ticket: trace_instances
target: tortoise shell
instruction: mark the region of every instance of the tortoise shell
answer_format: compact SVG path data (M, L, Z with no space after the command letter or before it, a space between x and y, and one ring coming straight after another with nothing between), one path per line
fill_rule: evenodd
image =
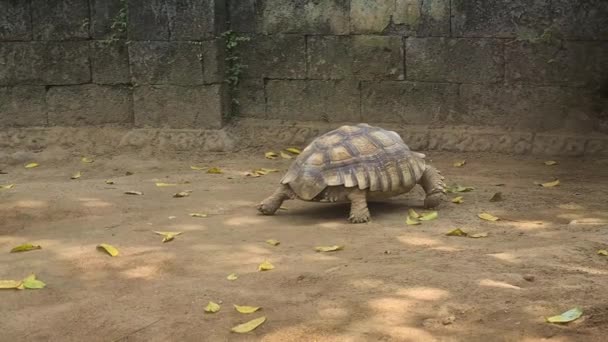
M320 136L311 142L294 161L281 181L282 185L287 183L302 200L312 200L328 186L357 187L362 190L389 192L406 192L415 186L422 176L426 166L423 154L411 151L396 132L390 131L364 124L360 124L353 126L344 126Z

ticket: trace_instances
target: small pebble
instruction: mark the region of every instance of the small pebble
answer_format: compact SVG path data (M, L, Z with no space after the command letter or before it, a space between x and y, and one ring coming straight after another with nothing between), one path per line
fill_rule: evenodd
M453 316L449 316L443 319L442 322L443 325L449 325L455 322L456 317L452 315Z
M527 281L532 282L535 280L535 276L531 275L525 275L524 274L523 279Z

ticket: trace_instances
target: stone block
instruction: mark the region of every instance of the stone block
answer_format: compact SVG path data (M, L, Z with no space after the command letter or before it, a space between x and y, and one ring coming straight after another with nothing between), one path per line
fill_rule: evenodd
M47 123L47 112L45 98L45 88L42 86L17 86L13 87L0 87L0 127L29 126L45 126Z
M30 2L25 2L21 0L4 0L0 2L0 41L7 41L32 40L31 14Z
M502 80L504 67L503 44L499 39L471 39L461 38L457 39L435 38L406 38L406 80L440 82L481 83L494 83Z
M250 78L258 77L292 79L302 79L306 77L306 54L305 39L303 36L291 35L272 35L268 36L255 36L248 42L243 43L238 50L242 58L242 64L247 66L243 76Z
M552 0L551 5L552 15L554 22L553 28L562 36L567 39L586 40L608 40L608 1L602 0L581 0L577 1L565 0Z
M239 116L246 117L251 117L263 119L266 118L266 99L264 87L264 81L261 79L245 79L239 83L235 98L238 102Z
M360 99L358 82L349 80L322 81L318 80L269 80L266 85L268 119L282 119L306 121L353 122L358 122L360 118Z
M89 59L89 47L87 42L9 42L0 44L0 66L0 85L26 84L37 85L48 85L79 84L91 81Z
M391 25L391 17L395 11L395 0L352 0L350 7L350 33L381 33Z
M588 140L585 149L585 156L602 157L608 157L608 136L601 137L593 137Z
M550 0L529 1L525 0L513 0L509 1L499 0L452 0L451 10L452 16L452 34L458 37L515 37L519 38L538 37L551 25L552 21L550 10Z
M202 50L203 76L203 80L205 84L209 84L220 83L224 81L224 62L225 57L223 44L224 44L223 40L219 39L201 42Z
M388 122L408 124L421 124L430 125L446 120L451 115L457 103L458 93L458 85L445 83L407 82L385 81L381 82L362 82L362 117L378 122Z
M229 19L230 23L230 29L236 32L255 33L258 27L262 28L261 16L257 15L256 8L256 4L257 0L229 0L228 5L230 17Z
M46 0L31 0L33 29L33 35L35 40L66 40L89 39L89 7L88 0L56 0L52 1Z
M215 3L221 1L213 0L199 0L195 1L189 0L172 0L166 2L168 10L169 27L170 37L171 40L198 40L213 37L215 32L216 18Z
M169 40L169 18L167 0L128 0L128 21L129 25L128 34L129 39L134 40Z
M400 37L357 35L359 36L312 36L308 38L308 78L327 79L355 78L360 79L404 79L403 64L403 54L402 41Z
M124 0L90 0L91 14L90 34L95 39L126 38L128 19L128 3Z
M585 146L587 140L585 136L558 134L540 133L535 135L533 143L532 153L536 155L551 155L574 156L581 156L584 154Z
M221 85L192 86L188 87L169 85L156 85L152 86L142 86L136 87L134 92L135 126L141 127L198 128L206 128L215 129L221 127L223 109L222 89Z
M163 84L186 85L198 85L203 84L202 47L202 43L150 41L152 42L132 42L129 46L129 58L131 66L132 81L136 84Z
M401 0L395 2L395 10L392 16L392 25L388 29L389 33L394 33L406 36L450 36L450 0Z
M131 90L125 86L108 86L88 84L84 85L50 87L47 92L46 99L48 106L49 125L66 126L78 126L112 124L123 124L132 123L132 105Z
M508 81L540 85L596 86L608 79L608 69L605 64L608 59L608 42L600 42L566 41L560 44L556 44L525 42L513 42L506 45L505 53L506 69L506 77Z
M95 41L91 42L91 46L92 82L98 84L123 84L130 83L130 73L128 49L125 41L114 40L109 41Z
M347 34L349 18L348 14L349 8L349 0L326 0L322 1L314 0L300 0L296 1L274 0L262 0L258 2L262 18L263 32L268 34L287 33L322 34Z
M437 129L429 130L429 143L428 148L431 150L436 150L460 152L491 152L521 154L526 154L530 152L532 148L533 134L524 132L507 132L500 130L495 131L486 129L478 130L467 128L452 128L450 129Z

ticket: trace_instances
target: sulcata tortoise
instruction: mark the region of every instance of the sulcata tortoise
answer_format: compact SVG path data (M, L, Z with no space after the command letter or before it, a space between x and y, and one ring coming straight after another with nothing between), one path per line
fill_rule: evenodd
M425 162L425 155L411 151L396 132L386 130L366 124L359 124L354 126L343 126L318 137L310 143L294 161L280 182L280 185L273 194L258 205L258 210L264 215L273 215L285 200L298 198L307 201L335 202L350 201L351 205L349 221L353 223L361 223L370 221L370 215L367 205L367 200L385 199L408 192L417 184L421 185L426 193L425 208L437 207L445 199L445 185L440 172Z

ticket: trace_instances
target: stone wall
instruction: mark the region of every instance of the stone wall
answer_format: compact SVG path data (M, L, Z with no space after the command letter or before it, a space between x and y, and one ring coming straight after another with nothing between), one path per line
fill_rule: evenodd
M11 128L7 136L19 136L19 128L63 126L119 126L123 128L216 129L227 126L225 118L236 115L229 101L238 101L239 128L230 132L252 132L269 125L269 141L275 132L297 130L301 127L323 127L318 133L344 122L367 122L400 129L415 146L423 136L421 149L483 150L522 153L547 153L584 154L608 150L608 1L604 0L233 0L0 0L0 127ZM229 92L225 83L225 42L218 37L228 29L251 38L237 49L246 68L236 92ZM466 132L478 134L473 139Z

